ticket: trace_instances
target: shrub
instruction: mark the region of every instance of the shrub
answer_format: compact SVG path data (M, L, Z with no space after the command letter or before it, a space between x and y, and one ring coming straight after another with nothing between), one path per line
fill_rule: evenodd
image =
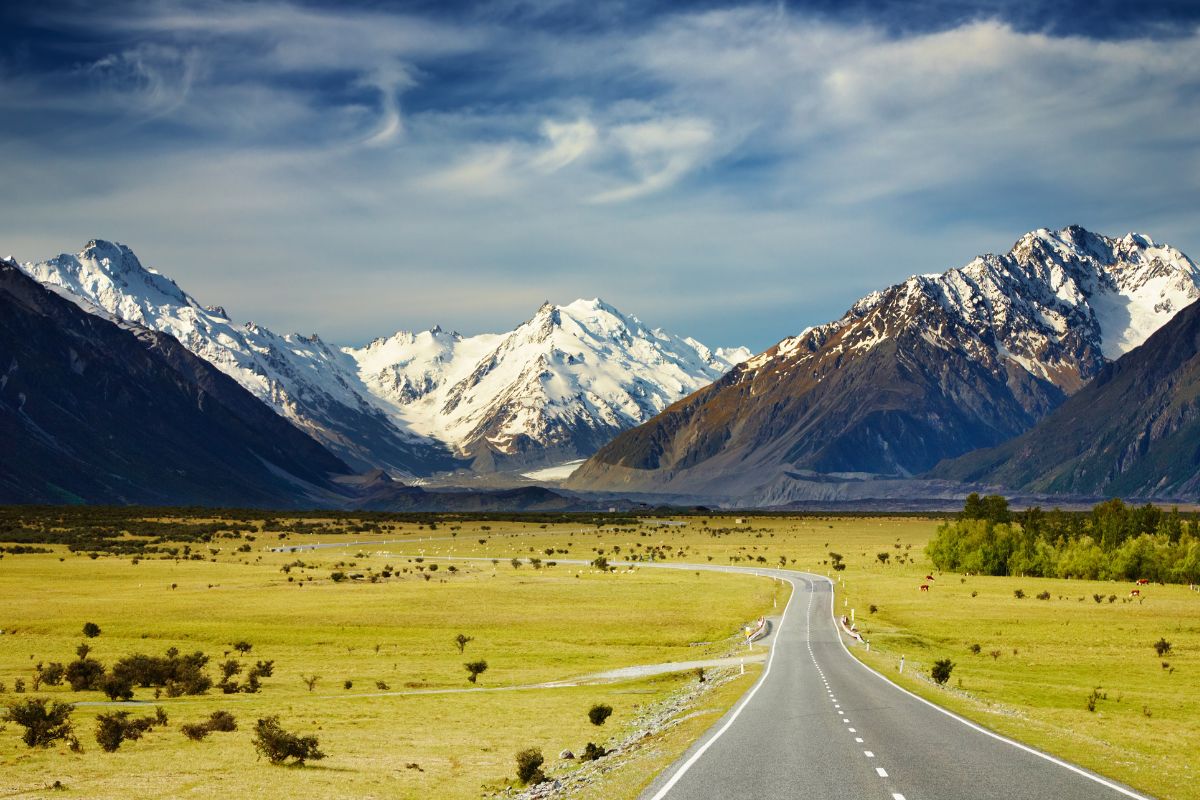
M538 748L530 748L519 752L515 756L517 767L517 778L524 785L541 783L546 779L540 767L544 762L544 757Z
M977 643L970 645L969 649L972 654L978 655L981 651L981 645Z
M51 702L44 698L32 698L22 702L11 704L5 710L4 719L25 728L22 739L28 747L47 747L59 740L65 740L71 738L72 728L70 718L73 708L72 704L55 701Z
M1158 656L1161 657L1166 655L1171 652L1172 646L1165 638L1160 638L1153 646Z
M314 736L299 736L288 732L281 727L278 716L271 716L257 720L253 740L255 750L273 764L282 763L289 759L294 759L296 764L303 764L309 760L320 760L326 756L319 749L318 739Z
M936 683L943 686L949 679L954 666L953 662L948 659L941 659L935 662L931 670L931 676Z
M302 680L305 684L310 692L314 690L316 684L321 676L314 674L307 676L301 676Z
M68 664L65 669L64 676L73 691L98 690L105 673L104 665L94 659L84 657Z
M1013 594L1016 599L1022 599L1026 596L1023 590L1018 588L1013 591Z
M593 761L602 758L609 753L604 747L596 745L592 742L588 742L583 752L580 756L580 761Z
M1099 604L1103 601L1104 597L1102 594L1096 593L1092 595L1095 603Z
M180 726L180 730L184 736L193 741L202 741L210 734L212 729L205 723L186 723Z
M344 690L351 690L353 687L353 681L349 679L345 679L343 683Z
M1044 590L1037 595L1037 599L1042 600L1050 600L1051 596L1051 592Z
M465 646L473 640L473 638L462 633L458 633L454 640L454 642L462 654L465 650Z
M154 717L149 716L130 720L130 711L120 711L98 715L95 736L97 742L105 752L115 752L125 740L133 741L139 739L144 733L157 726L166 724L167 719L165 711L159 709Z
M235 718L230 712L222 710L218 710L211 713L209 719L206 723L211 730L221 732L232 732L236 730L237 726Z
M39 667L38 672L41 682L49 686L56 686L61 685L65 677L66 671L64 665L59 662L52 662L44 666Z
M611 706L604 704L597 704L592 706L588 713L588 718L593 725L600 726L604 724L613 711Z
M479 661L468 662L464 664L465 669L469 672L468 679L470 683L476 683L478 675L484 672L488 669L488 663L484 660L477 660Z
M341 571L335 571L331 573L330 578L335 582L341 582L345 580L346 576L345 572Z
M870 614L874 614L878 611L878 607L874 604L870 604L868 609Z
M88 622L83 625L82 631L84 636L88 638L95 638L101 634L101 630L99 626L92 622Z
M1094 712L1098 701L1101 700L1107 700L1107 692L1101 692L1100 687L1095 687L1086 700L1086 706L1089 712Z
M119 700L126 701L131 699L133 695L133 690L132 683L127 677L113 673L105 676L101 681L100 688L111 701L115 701Z
M376 685L377 689L381 691L386 691L390 689L390 687L388 683L382 680L377 680Z
M246 654L252 649L252 645L246 641L242 640L232 644L232 648L239 653Z

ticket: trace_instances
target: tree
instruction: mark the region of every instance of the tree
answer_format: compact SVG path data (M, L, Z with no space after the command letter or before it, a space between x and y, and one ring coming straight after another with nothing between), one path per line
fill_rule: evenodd
M280 764L290 758L302 766L307 760L321 760L326 755L320 751L317 736L298 736L283 729L279 722L279 716L270 716L256 721L253 743L255 750L273 764Z
M84 636L88 638L95 638L101 634L101 628L93 622L86 622L83 626L82 631Z
M22 702L11 704L6 709L4 718L26 729L21 738L28 747L48 747L56 741L69 739L72 732L70 717L73 711L72 704L55 701L51 702L44 698L32 698Z
M518 752L515 757L517 765L517 778L523 785L536 784L545 781L545 777L541 769L545 759L540 750L534 747Z
M127 677L114 673L105 676L100 683L100 688L111 701L116 701L118 700L127 701L131 699L133 695L133 690L132 683Z
M931 676L936 683L943 686L949 679L952 671L955 665L949 658L936 661L931 670Z
M593 725L599 726L603 725L608 718L613 712L612 706L604 704L597 704L592 706L588 713L589 719Z
M477 660L479 661L468 662L463 665L469 674L468 679L472 684L476 683L478 675L484 673L488 668L488 663L484 660Z
M464 652L467 644L473 641L473 637L468 636L460 632L455 638L454 641L460 651L460 654Z

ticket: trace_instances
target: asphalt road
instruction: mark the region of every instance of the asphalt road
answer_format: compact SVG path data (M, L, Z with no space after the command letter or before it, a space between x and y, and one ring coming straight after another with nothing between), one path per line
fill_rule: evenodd
M722 569L779 577L792 583L795 590L774 637L774 645L764 673L745 697L644 792L641 800L715 800L797 798L816 800L991 800L1107 800L1111 798L1146 797L1133 790L990 733L899 688L852 657L843 645L832 612L832 583L825 577L788 571Z

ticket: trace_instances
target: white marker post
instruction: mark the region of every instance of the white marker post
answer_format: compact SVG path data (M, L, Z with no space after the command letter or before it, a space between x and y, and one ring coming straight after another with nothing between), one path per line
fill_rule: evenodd
M899 672L902 674L904 670L905 661L905 657L903 654L900 659L899 668Z

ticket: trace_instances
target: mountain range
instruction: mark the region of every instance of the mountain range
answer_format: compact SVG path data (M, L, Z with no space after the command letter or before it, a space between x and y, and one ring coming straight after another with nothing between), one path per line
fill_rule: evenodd
M508 333L466 337L437 328L421 333L400 332L360 348L330 346L318 336L281 335L254 323L235 324L222 306L204 306L159 271L144 266L127 246L94 239L81 252L21 266L39 283L57 288L83 309L168 335L227 375L358 471L381 469L394 478L406 480L459 469L529 468L586 457L620 431L645 421L666 406L723 374L737 361L751 354L745 349L711 351L701 343L652 329L598 300L542 306L532 319Z
M570 477L568 488L592 491L681 494L777 503L828 495L830 482L906 478L924 473L943 460L1004 442L1023 433L1200 296L1200 269L1183 253L1136 233L1113 239L1073 226L1056 231L1040 229L1022 236L1006 254L980 256L963 267L936 274L918 275L859 301L840 320L805 330L737 366L718 381L669 407L649 422L618 435Z
M7 445L0 469L0 501L319 506L406 510L564 509L660 500L766 506L956 498L977 487L1035 495L1187 497L1200 486L1200 304L1200 268L1182 252L1135 232L1115 239L1075 227L1030 231L1003 254L979 256L963 267L910 278L858 301L839 319L784 339L763 353L717 349L649 327L598 299L544 305L511 332L465 336L439 327L416 333L402 331L360 347L335 347L316 335L278 334L253 323L237 324L220 306L205 306L122 245L94 239L82 251L35 263L0 262L0 425ZM554 492L528 483L559 480L583 462Z

